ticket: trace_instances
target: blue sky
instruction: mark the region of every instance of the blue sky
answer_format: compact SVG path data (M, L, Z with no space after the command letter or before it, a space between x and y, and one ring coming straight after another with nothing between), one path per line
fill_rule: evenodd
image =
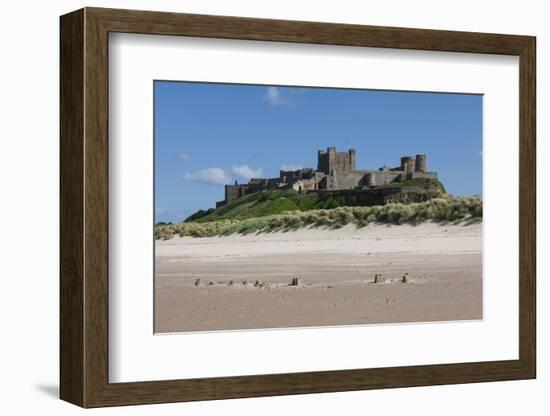
M199 209L208 209L224 198L224 183L245 182L251 177L277 177L281 168L316 167L317 150L335 145L339 151L354 147L357 152L357 169L376 169L384 164L393 167L398 166L401 156L427 153L429 170L437 171L448 192L457 195L482 194L482 96L478 95L268 86L155 81L155 221L179 222Z

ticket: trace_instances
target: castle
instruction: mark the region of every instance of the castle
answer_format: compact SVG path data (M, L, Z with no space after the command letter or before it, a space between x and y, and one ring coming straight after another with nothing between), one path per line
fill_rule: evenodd
M330 147L325 151L319 150L317 157L317 169L305 168L293 171L281 170L278 178L252 178L248 183L242 184L237 183L230 185L225 185L225 199L216 203L217 208L247 194L263 190L282 189L292 188L299 192L307 192L316 191L320 193L346 191L367 192L372 193L391 183L398 183L408 180L421 178L437 180L437 173L427 171L427 158L425 154L418 154L414 157L410 156L401 157L400 166L393 168L384 166L376 170L356 170L356 149L350 149L346 152L337 152L335 147ZM422 190L417 190L416 193L422 193Z

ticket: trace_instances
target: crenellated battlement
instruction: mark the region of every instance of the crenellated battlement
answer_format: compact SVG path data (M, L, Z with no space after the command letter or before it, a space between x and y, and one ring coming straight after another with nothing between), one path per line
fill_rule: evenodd
M335 147L329 147L325 150L319 150L317 156L317 169L305 168L292 171L280 170L278 178L255 178L244 184L225 185L225 199L215 205L221 206L247 194L263 190L292 188L299 192L352 190L363 189L373 189L393 183L402 182L421 178L437 180L437 173L427 171L427 154L416 154L416 156L404 156L400 158L400 166L393 168L384 166L376 170L356 170L356 150L352 149L342 152L338 152Z

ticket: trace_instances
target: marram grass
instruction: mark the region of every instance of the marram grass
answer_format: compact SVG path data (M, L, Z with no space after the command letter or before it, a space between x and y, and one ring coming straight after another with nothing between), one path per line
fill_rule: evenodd
M155 225L155 239L169 239L177 235L181 236L204 237L219 236L235 234L263 233L281 231L289 231L307 227L321 227L331 229L337 229L349 224L354 224L358 227L363 227L371 223L400 224L408 223L417 224L427 221L464 223L468 224L482 221L482 199L478 197L453 197L433 199L425 202L408 204L396 203L374 206L357 206L351 207L345 206L332 209L320 209L305 211L289 211L278 214L240 220L235 219L204 222L184 222L177 224Z

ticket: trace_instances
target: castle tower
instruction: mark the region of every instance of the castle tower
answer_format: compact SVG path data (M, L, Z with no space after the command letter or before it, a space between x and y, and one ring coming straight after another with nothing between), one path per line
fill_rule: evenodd
M337 152L335 147L328 147L326 151L318 150L318 161L317 170L327 175L332 175L338 173L354 171L356 170L356 154L355 149L350 149L346 152Z
M427 172L427 156L424 154L418 154L416 155L415 164L415 171L418 172Z
M376 175L372 173L368 173L366 176L366 181L368 186L376 186Z
M350 149L348 150L349 158L349 170L354 171L356 170L356 153L355 149Z
M327 171L328 170L327 174L332 175L334 171L336 163L336 148L334 147L328 147L327 150L328 167Z
M401 157L401 168L405 173L409 173L414 171L415 169L415 158L411 156L403 156L405 157Z

